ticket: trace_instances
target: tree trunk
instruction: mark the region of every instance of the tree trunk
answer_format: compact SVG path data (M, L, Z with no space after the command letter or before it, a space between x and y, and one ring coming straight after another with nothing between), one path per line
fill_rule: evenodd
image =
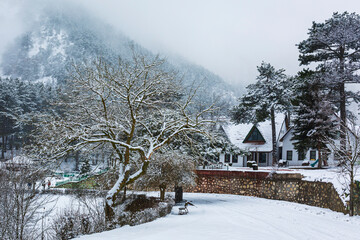
M272 153L272 157L273 165L277 164L277 153L276 134L275 117L275 111L273 107L271 109L271 119L272 135L272 146L273 150Z
M317 147L318 153L318 167L319 169L322 168L322 160L321 147L319 146Z
M79 171L79 151L76 151L75 156L75 171Z
M108 224L111 223L114 218L115 213L114 212L113 208L106 202L108 201L105 201L105 219Z
M166 185L163 185L163 184L159 186L160 190L160 200L162 201L166 200L165 199Z
M127 188L125 185L123 192L122 202L124 202L126 200L126 196Z
M107 222L111 222L112 221L114 216L114 212L113 208L119 192L123 190L127 185L132 183L146 173L149 164L149 160L144 160L144 162L141 169L142 171L135 177L130 178L130 172L129 170L125 170L125 172L121 173L119 173L118 180L119 182L116 183L112 189L111 189L106 197L105 213ZM109 202L113 203L111 204L113 205L109 205ZM124 169L127 167L123 165ZM125 196L125 191L124 194Z
M341 83L339 87L340 89L340 124L340 146L342 151L345 152L346 152L346 105L345 88L345 84L343 83Z
M339 84L340 102L339 100L340 106L340 148L344 153L346 150L346 104L345 85L345 80L342 75L343 75L345 68L344 63L345 65L344 58L345 49L344 47L340 47L340 59L339 57L340 65L340 69L341 81Z
M349 214L350 216L354 216L354 189L355 185L354 180L354 168L352 164L350 172L350 188L349 205Z
M5 138L6 137L2 136L2 144L1 155L1 159L5 159L5 154L4 156L5 152Z

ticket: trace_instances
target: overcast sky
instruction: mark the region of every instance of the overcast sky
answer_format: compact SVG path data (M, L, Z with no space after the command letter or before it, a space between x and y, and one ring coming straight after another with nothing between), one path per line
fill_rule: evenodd
M330 17L335 10L341 12L346 11L360 13L360 0L231 0L89 0L78 0L78 2L98 17L113 25L131 38L145 47L165 55L169 53L179 55L195 63L203 66L222 77L226 82L245 85L255 81L257 73L256 66L263 61L269 62L277 68L285 68L287 74L294 74L300 69L298 65L298 51L295 45L306 38L308 29L313 21L322 22ZM18 16L27 12L36 12L35 1L17 0L0 0L0 52L22 31L26 25ZM40 4L45 1L38 1Z

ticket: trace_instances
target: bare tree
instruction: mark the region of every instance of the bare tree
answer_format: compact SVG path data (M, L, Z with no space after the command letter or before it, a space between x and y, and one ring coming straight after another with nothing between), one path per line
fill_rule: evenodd
M182 154L176 151L169 150L162 153L158 152L153 155L153 159L150 164L146 174L142 178L138 179L135 183L136 188L160 188L160 199L163 200L165 199L165 193L166 189L170 186L174 187L179 186L186 187L184 186L194 185L196 176L195 172L196 164L194 159L186 154Z
M118 193L127 186L146 173L153 153L169 143L172 138L183 132L195 131L200 132L199 127L209 122L201 116L211 110L211 106L196 114L189 114L187 110L197 89L193 90L186 99L184 93L179 86L179 82L174 72L164 70L163 64L164 60L157 57L147 57L134 53L132 61L126 62L120 59L115 66L100 59L96 60L89 64L75 65L69 87L62 96L60 105L64 111L59 115L47 116L42 121L39 132L40 138L39 145L42 153L53 159L58 159L65 156L67 152L85 148L89 150L101 147L111 148L117 163L118 179L106 197L106 213L108 221L112 219ZM141 165L134 170L132 166L135 161L140 161Z
M343 180L344 178L344 184L345 190L349 196L349 215L352 216L354 215L354 201L355 179L356 174L357 176L357 171L359 167L360 153L360 128L353 123L351 123L341 129L346 129L346 134L344 134L346 137L346 149L340 144L334 141L330 141L330 147L334 152L339 162L338 163Z
M104 199L97 194L93 194L85 193L85 195L78 195L75 199L77 202L78 207L76 208L72 205L62 211L58 215L54 216L53 222L51 227L52 239L71 239L76 237L80 235L96 233L97 232L101 232L106 230L106 224L104 210Z
M28 159L17 157L15 161L3 163L0 168L0 239L15 239L19 240L32 239L39 239L45 235L46 229L41 227L39 227L43 219L49 214L51 210L44 211L44 205L50 203L51 199L50 196L41 194L40 190L41 184L38 183L43 180L44 174L43 169L37 167L31 162Z

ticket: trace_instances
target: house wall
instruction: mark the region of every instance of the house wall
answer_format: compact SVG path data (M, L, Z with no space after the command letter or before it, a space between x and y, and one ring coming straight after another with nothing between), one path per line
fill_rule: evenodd
M238 156L238 162L236 163L234 163L232 159L233 159L233 155L231 153L231 159L230 163L232 163L232 166L237 167L246 167L247 163L247 156L239 155ZM267 161L266 166L271 166L272 164L272 156L271 152L266 152ZM220 156L219 160L224 164L226 164L225 161L225 153L221 153ZM261 165L259 166L264 166L262 165Z
M282 159L285 160L287 159L287 151L292 151L292 159L294 160L288 161L289 166L301 166L303 162L303 160L299 160L298 152L297 151L294 147L294 141L291 141L291 138L293 134L293 130L289 130L291 131L284 137L282 144ZM304 161L305 160L310 160L310 151L312 151L313 150L309 150L305 155ZM318 153L315 149L314 151L316 151L316 160L318 157Z
M198 177L196 186L185 189L186 192L210 193L231 194L260 197L263 198L290 201L319 207L328 208L334 211L342 212L346 212L345 207L337 192L331 183L302 181L300 174L272 174L265 172L247 171L224 171L198 170L197 173Z
M233 154L230 154L230 163L232 163L232 166L237 167L243 167L244 165L244 156L241 155L237 155L237 161L238 159L237 163L233 162ZM225 153L221 153L219 159L219 161L223 163L224 164L228 164L226 163L225 162Z

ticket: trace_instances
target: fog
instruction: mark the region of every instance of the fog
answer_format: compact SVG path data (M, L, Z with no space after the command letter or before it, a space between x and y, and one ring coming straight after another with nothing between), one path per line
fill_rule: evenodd
M341 12L346 11L360 13L360 2L355 0L342 1L330 0L303 0L299 1L279 0L256 0L252 1L238 0L141 0L134 1L128 0L80 0L75 2L96 17L112 25L135 41L155 52L159 52L163 55L179 55L197 64L201 65L222 77L227 82L239 85L245 85L255 81L257 73L256 67L263 61L269 62L277 68L285 68L287 74L294 74L300 69L298 61L298 51L295 45L307 37L307 32L313 21L321 22L331 17L332 13L336 11ZM31 26L31 20L36 18L36 13L50 1L0 0L0 53L22 32ZM57 1L57 5L66 4L74 4L73 1Z

